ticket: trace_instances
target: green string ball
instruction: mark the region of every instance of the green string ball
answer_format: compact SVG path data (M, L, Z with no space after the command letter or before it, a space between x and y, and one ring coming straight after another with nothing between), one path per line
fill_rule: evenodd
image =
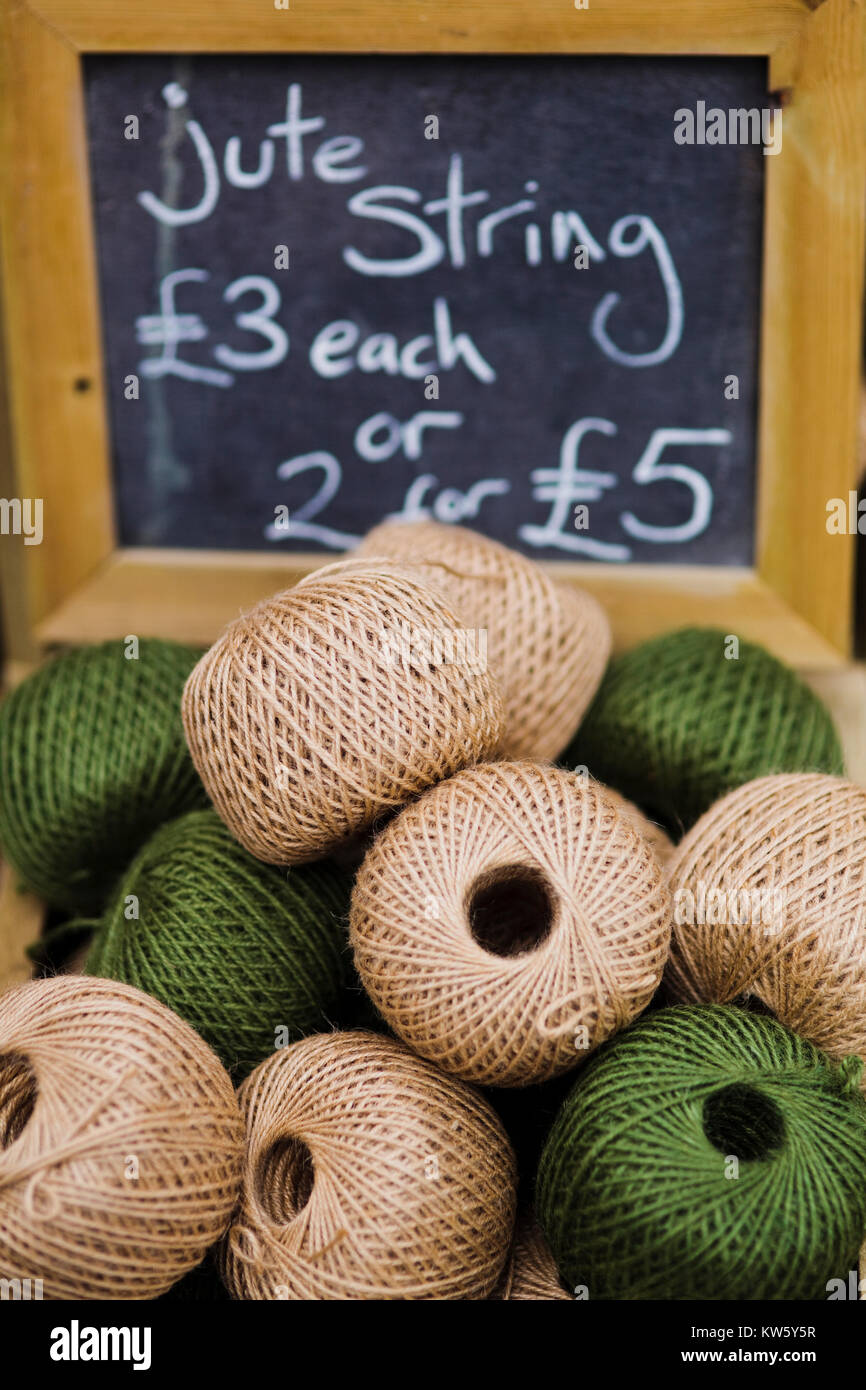
M328 860L283 871L256 860L236 842L213 809L186 814L158 830L130 866L98 926L84 972L128 983L156 997L192 1025L236 1076L245 1075L279 1047L331 1026L351 974L346 929L351 881Z
M114 882L153 830L167 819L209 802L185 746L180 709L183 686L200 653L190 647L155 639L140 639L136 650L130 638L70 650L28 676L0 706L0 841L4 854L25 886L52 906L75 912L100 911Z
M631 799L677 834L689 828L716 800L743 783L771 773L818 771L840 776L844 771L842 750L832 719L818 697L795 673L760 646L713 629L687 628L650 640L613 660L581 727L560 760L568 766L586 766L593 775Z
M543 1151L537 1179L537 1211L560 1270L570 1288L584 1287L590 1299L826 1300L829 1281L855 1271L866 1222L866 1104L858 1088L863 1063L856 1057L837 1063L773 1019L723 1005L669 1008L647 1016L604 1046L588 1065L557 1116Z

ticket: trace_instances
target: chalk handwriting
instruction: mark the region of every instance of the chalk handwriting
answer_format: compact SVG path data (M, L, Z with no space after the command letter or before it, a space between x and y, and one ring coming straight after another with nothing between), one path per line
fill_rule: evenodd
M673 358L683 340L685 313L683 289L669 241L646 213L624 212L605 229L589 212L546 204L539 180L518 170L512 198L500 204L468 178L462 152L452 149L433 186L371 178L364 139L353 133L330 134L325 115L306 111L302 83L288 84L284 110L264 130L256 148L245 148L239 135L227 135L221 150L191 110L189 93L175 81L161 91L168 108L185 111L188 205L173 206L146 189L135 195L142 211L165 227L189 227L215 216L226 185L254 197L279 178L295 186L310 178L334 188L335 210L351 219L339 254L345 266L362 279L411 280L442 266L470 274L474 265L493 263L505 244L530 273L545 262L573 275L578 248L586 270L606 262L607 285L618 261L640 259L640 271L658 286L661 311L653 333L643 321L636 341L627 298L616 290L600 291L586 323L574 325L580 352L602 355L625 370L652 368ZM485 333L461 321L460 304L431 291L417 322L399 336L378 324L339 316L318 324L291 324L292 302L267 275L241 274L220 290L205 269L192 266L165 273L156 285L157 311L135 319L136 342L154 351L138 364L143 378L172 377L224 391L236 386L238 375L271 370L306 371L322 382L338 382L355 374L421 383L455 371L483 389L500 379ZM734 434L724 427L653 429L632 471L610 444L618 432L613 420L588 414L564 428L556 461L524 460L533 509L516 533L526 547L619 564L630 561L635 541L664 547L687 543L702 535L712 523L714 498L710 479L694 464L694 449L728 447ZM344 463L324 446L284 459L275 470L282 491L301 502L277 506L263 536L274 544L300 540L338 551L356 546L361 536L329 524L328 514L344 486ZM465 424L465 410L451 409L406 410L374 409L352 428L353 469L369 469L372 488L383 488L390 467L423 462L426 452L447 451L449 438ZM472 523L512 490L515 478L490 475L461 488L443 485L436 471L415 472L389 519ZM668 489L663 496L687 518L669 526L651 522L636 509L617 507L617 490L628 476L639 488ZM574 527L575 507L608 515L602 537ZM652 345L636 352L634 341Z

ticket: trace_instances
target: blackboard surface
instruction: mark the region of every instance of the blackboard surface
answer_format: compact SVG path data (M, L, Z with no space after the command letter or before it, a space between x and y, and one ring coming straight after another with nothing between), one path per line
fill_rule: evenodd
M673 137L677 109L767 107L763 60L565 57L92 57L84 60L118 527L122 544L319 552L345 549L385 515L427 515L471 525L540 558L646 563L750 564L753 554L760 272L764 155L760 144L678 144Z

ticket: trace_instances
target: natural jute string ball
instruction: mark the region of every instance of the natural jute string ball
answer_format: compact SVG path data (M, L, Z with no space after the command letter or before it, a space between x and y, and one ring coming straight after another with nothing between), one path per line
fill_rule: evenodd
M561 760L569 765L585 764L593 775L610 784L679 835L724 794L743 783L771 773L810 771L840 774L844 771L841 747L829 712L801 678L760 646L717 630L688 628L653 639L613 659L582 726Z
M665 983L675 1000L728 1002L745 995L753 996L788 1026L835 1056L866 1055L866 934L863 913L866 896L866 791L842 779L816 774L760 778L729 794L700 819L679 846L668 868L675 912L671 954Z
M241 1299L486 1299L492 1291L503 1267L514 1225L516 1175L513 1154L495 1113L475 1091L445 1076L394 1040L359 1031L311 1037L273 1055L250 1076L238 1092L247 1132L244 1179L240 1204L222 1250L223 1275L233 1297Z
M226 1227L240 1188L243 1129L230 1080L214 1055L188 1025L155 1000L128 986L100 979L64 976L26 983L0 998L0 1277L42 1279L44 1299L154 1299L197 1264Z
M548 1138L537 1177L537 1212L562 1275L570 1289L585 1289L589 1299L826 1300L828 1281L855 1269L866 1222L866 1105L858 1090L860 1059L837 1063L775 1021L736 1009L707 1006L667 1009L645 1017L606 1046L579 1077Z
M566 1290L559 1276L555 1262L543 1233L532 1211L525 1211L518 1214L513 1242L505 1270L492 1297L498 1301L571 1301L571 1296Z
M647 1005L660 981L670 939L669 898L653 853L624 816L592 780L549 766L519 761L472 768L437 786L393 820L374 842L358 874L352 896L350 931L359 976L375 1005L396 1033L416 1051L461 1078L489 1085L517 1086L545 1080L576 1065L607 1036L625 1025Z
M86 964L87 973L124 981L153 995L190 1023L238 1078L247 1073L279 1045L331 1025L338 1013L350 966L346 927L351 882L328 861L281 871L254 859L232 836L211 808L171 821L152 837L123 878L100 924Z
M413 563L439 588L474 633L484 633L491 667L501 687L505 709L504 755L511 758L552 758L562 751L574 733L601 680L610 653L611 633L606 614L594 598L574 585L555 582L535 563L521 554L468 528L424 521L384 523L370 531L356 553L384 556Z
M674 851L674 845L663 829L655 822L651 820L633 803L611 788L605 785L604 790L607 796L649 846L662 869L667 865Z
M200 653L169 641L130 638L68 651L27 677L0 705L0 842L6 857L28 888L54 906L76 911L99 911L116 878L152 831L166 819L208 802L184 743L179 707L184 683Z
M436 781L495 752L502 732L502 703L492 675L480 664L466 658L460 644L461 621L419 577L394 564L351 561L327 567L235 622L195 668L184 691L183 717L190 750L214 805L239 842L265 862L288 865L321 857Z

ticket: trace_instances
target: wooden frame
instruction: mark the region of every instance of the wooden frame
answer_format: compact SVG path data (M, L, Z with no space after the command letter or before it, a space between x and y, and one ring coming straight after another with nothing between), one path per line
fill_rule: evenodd
M856 487L856 433L866 171L866 5L853 0L592 0L581 10L566 0L436 0L436 5L398 0L289 0L286 10L267 0L156 0L128 7L111 0L3 0L5 110L0 166L7 170L0 214L12 461L0 481L7 496L42 497L50 531L43 546L1 546L10 654L27 662L47 644L93 640L137 630L207 643L238 610L330 557L117 549L114 530L80 60L82 52L512 52L767 55L770 89L785 106L783 151L767 164L759 425L756 565L749 569L658 566L551 565L596 593L608 607L620 646L683 622L713 623L761 641L800 667L824 667L845 659L851 642L854 538L826 534L826 502Z

